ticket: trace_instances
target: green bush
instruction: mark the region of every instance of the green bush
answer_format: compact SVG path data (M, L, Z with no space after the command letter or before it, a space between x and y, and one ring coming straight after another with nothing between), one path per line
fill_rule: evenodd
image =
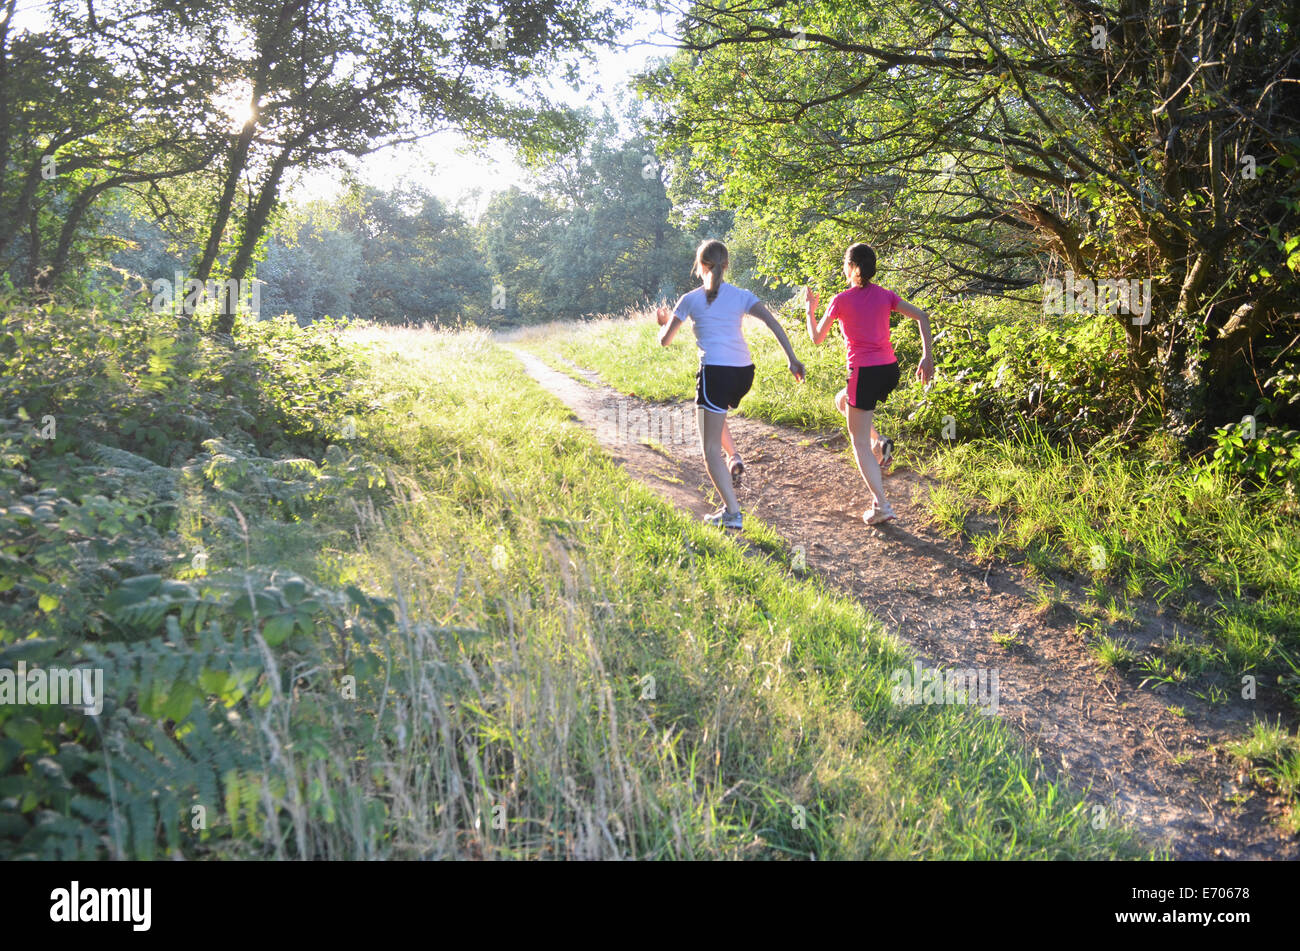
M36 703L0 703L0 842L8 856L34 858L152 857L163 847L192 854L251 833L254 808L268 790L296 790L273 743L293 744L306 755L297 762L326 772L356 768L319 740L340 701L334 675L346 668L364 698L381 670L369 641L394 621L392 608L351 586L327 587L249 561L246 511L274 535L290 534L305 512L372 504L386 481L380 465L340 446L373 404L359 386L356 345L342 346L336 325L325 323L304 331L288 320L241 327L232 345L217 344L150 312L119 316L81 307L36 306L10 298L0 323L0 670L19 665L104 672L103 711ZM300 829L312 811L343 809L364 826L382 821L382 805L332 802L322 794L285 814L286 828ZM235 828L217 828L222 803Z
M983 299L941 303L931 308L937 377L928 387L915 387L901 396L909 429L928 438L962 441L970 438L1023 436L1036 431L1057 442L1071 441L1084 445L1122 433L1131 434L1147 405L1139 377L1126 365L1123 334L1113 317L1043 315L1035 305L1009 300ZM904 365L914 366L920 355L919 335L913 322L904 319L895 331L895 349ZM1107 397L1114 392L1125 392L1125 400Z

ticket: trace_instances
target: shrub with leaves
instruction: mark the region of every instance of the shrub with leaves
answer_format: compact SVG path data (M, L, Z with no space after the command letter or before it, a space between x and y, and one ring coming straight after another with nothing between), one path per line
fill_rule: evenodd
M163 852L319 855L304 831L308 814L326 813L365 825L382 821L383 803L369 797L349 804L331 799L329 772L355 769L348 754L321 740L341 711L383 696L383 679L370 640L394 622L393 609L352 586L329 587L231 555L248 547L244 510L286 533L307 510L372 510L387 477L372 457L344 449L372 404L357 377L357 349L342 346L334 323L303 330L289 321L256 323L241 330L232 347L208 340L153 314L114 315L80 307L30 305L10 298L0 325L0 669L103 671L102 711L42 703L0 705L0 850L14 858L150 857ZM277 815L294 834L291 843L265 824ZM345 785L374 792L374 778ZM221 557L222 569L208 571L207 557Z

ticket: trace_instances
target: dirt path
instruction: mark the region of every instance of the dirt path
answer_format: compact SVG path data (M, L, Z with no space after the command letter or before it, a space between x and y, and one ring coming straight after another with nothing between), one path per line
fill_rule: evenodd
M895 470L885 484L899 519L880 529L867 528L860 518L870 499L840 435L827 438L732 416L732 432L746 467L738 495L745 516L760 519L805 554L807 567L855 599L929 663L951 668L990 668L999 674L999 713L1040 758L1046 773L1090 789L1089 798L1102 809L1093 820L1128 822L1151 842L1167 844L1179 859L1297 858L1300 845L1271 824L1277 807L1238 778L1234 767L1210 748L1240 736L1260 709L1240 699L1212 706L1182 690L1158 695L1113 672L1101 674L1071 619L1045 616L1035 608L1034 583L1017 566L976 564L967 546L932 529L916 501L926 489L925 480L909 470ZM514 350L529 375L573 409L577 419L593 431L607 452L633 475L679 507L701 516L716 507L695 436L693 406L646 403L600 385L595 375L579 370L591 385L580 383L522 351ZM637 425L650 410L674 424L691 423L653 446L640 442ZM1135 640L1164 637L1166 624L1152 612ZM1015 647L1001 647L993 636L1017 634ZM1169 710L1176 704L1187 711L1181 718Z

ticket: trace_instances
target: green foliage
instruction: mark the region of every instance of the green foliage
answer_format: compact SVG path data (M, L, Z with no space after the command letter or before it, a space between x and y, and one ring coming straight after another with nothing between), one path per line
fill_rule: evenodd
M570 147L563 155L538 171L540 180L535 190L512 188L493 196L480 222L481 239L496 283L505 290L486 318L506 325L619 312L662 299L674 300L693 283L689 275L696 242L695 235L670 223L672 207L665 189L663 168L649 140L636 136L620 141L609 118L596 125L592 137Z
M907 297L1020 292L1068 269L1081 277L1150 280L1152 306L1145 320L1110 317L1123 336L1123 365L1144 380L1105 395L1123 417L1155 416L1193 450L1204 448L1210 429L1247 412L1297 332L1300 191L1297 112L1282 93L1300 36L1293 13L1238 0L1222 5L1212 27L1201 28L1197 11L997 1L969 8L903 1L884 7L834 0L694 5L681 18L682 48L643 76L640 88L662 108L655 126L662 149L677 158L671 192L679 207L725 208L759 232L758 269L775 282L834 290L843 248L860 239L878 247L887 283ZM1293 429L1300 419L1292 405L1277 423Z
M1142 854L1122 830L1093 831L1079 795L1042 779L996 723L965 709L899 709L889 701L888 671L905 660L859 608L746 556L622 476L552 399L519 381L512 359L480 335L353 330L348 351L329 325L300 330L287 322L247 327L235 351L210 350L180 334L186 374L152 366L166 321L140 314L141 333L119 332L115 375L94 375L79 416L61 415L57 448L14 423L0 517L5 563L0 668L25 663L103 672L103 711L45 704L0 705L0 842L6 856L29 858L331 858L432 857L1128 856ZM5 397L15 402L44 376L36 355L86 314L60 310L11 312L10 329L25 335L5 356L19 380ZM215 436L165 417L151 419L171 440L170 451L133 432L114 445L88 408L109 401L128 419L183 389ZM322 444L341 407L357 412L357 433ZM61 408L82 373L71 372L43 395ZM107 545L118 561L78 557L81 541ZM49 626L30 632L22 621L45 597ZM75 372L97 357L86 347L67 351ZM231 390L266 417L225 407ZM126 561L147 539L157 556Z
M151 857L163 850L200 855L213 835L252 834L236 813L222 832L221 803L238 802L242 787L274 815L294 813L295 782L285 760L264 747L265 741L304 746L323 764L331 754L316 741L331 703L342 704L330 670L348 669L365 692L379 669L369 639L394 623L393 610L351 586L327 588L293 574L252 564L236 569L228 555L247 545L250 530L242 510L284 531L305 513L368 501L386 483L381 464L323 441L338 436L345 416L369 411L356 379L357 352L340 347L335 326L324 322L309 334L281 321L252 325L234 350L216 347L148 313L121 319L65 307L35 308L10 300L4 323L0 493L0 669L25 664L103 674L102 712L47 705L0 704L0 825L8 855L37 858ZM211 817L199 836L190 820L202 813ZM274 841L275 829L260 829L257 841ZM103 328L103 337L83 333L87 323ZM358 814L381 822L374 809ZM226 566L209 572L208 559Z
M916 388L897 401L912 431L931 439L960 440L984 436L1016 438L1033 433L1085 445L1104 439L1118 443L1142 438L1134 423L1152 420L1135 416L1135 408L1148 404L1149 395L1142 392L1142 379L1127 362L1124 336L1114 321L1102 316L1044 315L1033 305L1007 300L986 299L940 303L932 308L937 378L928 388ZM908 364L920 359L919 336L909 322L901 323L896 350ZM1132 402L1100 396L1104 394L1129 393L1137 397Z
M475 139L500 137L531 157L551 147L568 128L567 115L549 105L545 77L562 69L571 79L593 44L609 44L624 18L609 6L545 0L521 10L408 0L379 7L361 0L336 0L335 6L274 0L161 7L135 0L107 0L96 9L57 4L28 30L2 22L0 113L6 117L0 132L0 212L27 229L20 245L9 228L0 237L0 266L21 266L21 285L67 276L71 264L102 258L104 249L93 233L95 207L133 189L186 248L198 248L194 268L200 280L209 279L219 261L234 279L244 279L258 256L288 170L317 167L342 154L360 156L408 138L413 129L453 128Z
M198 172L217 153L216 137L209 131L220 124L213 98L219 79L202 30L176 28L198 10L155 12L157 32L141 28L140 17L127 15L116 21L111 53L103 30L95 29L95 14L57 3L25 29L8 16L0 27L0 115L5 116L0 135L0 217L7 223L0 235L0 273L8 272L20 287L80 282L81 268L123 248L121 239L103 225L112 215L111 200L127 190ZM100 8L100 16L111 21L129 2Z
M1300 405L1300 373L1294 360L1279 363L1281 369L1264 381L1254 412L1233 423L1219 427L1211 433L1212 457L1209 468L1213 473L1247 481L1251 486L1287 485L1292 496L1300 489L1300 432L1271 423L1293 417L1296 407Z
M1234 477L1250 479L1254 484L1286 483L1300 489L1300 432L1265 426L1252 433L1253 421L1226 425L1216 430L1211 438L1214 448L1211 466L1214 470Z
M331 202L315 201L289 211L272 231L265 260L257 268L258 279L266 281L261 300L264 314L291 313L304 323L327 316L359 316L385 323L424 322L454 324L461 318L479 318L488 305L490 290L487 271L470 225L458 214L444 207L438 199L418 188L395 188L387 192L361 187Z
M103 672L103 712L6 705L0 712L5 763L0 789L4 827L13 858L153 858L162 850L197 855L210 836L240 834L240 798L247 800L246 836L274 840L277 830L254 828L266 796L275 815L293 819L293 767L261 745L261 738L294 743L301 752L298 768L331 761L339 750L319 743L323 716L346 707L326 666L374 673L379 666L369 658L367 631L382 632L394 621L392 610L355 589L327 590L296 576L279 576L253 570L204 579L202 586L149 575L126 579L99 606L112 628L112 638L34 651L32 641L18 641L0 652L0 666L11 666L16 658ZM363 692L373 677L362 677Z
M265 258L257 267L263 315L291 314L304 323L325 317L358 317L391 324L422 323L453 326L462 321L505 327L553 318L615 313L656 300L674 299L688 288L696 235L669 222L671 207L662 179L664 174L649 142L637 135L622 140L608 117L593 134L537 167L537 180L530 190L514 187L494 195L474 225L420 187L356 188L331 201L314 201L282 210L266 241ZM112 231L126 247L113 256L113 266L145 286L161 276L173 280L175 265L162 234L148 220L118 207ZM742 247L738 261L752 265L754 253ZM96 280L106 282L108 274L97 272Z

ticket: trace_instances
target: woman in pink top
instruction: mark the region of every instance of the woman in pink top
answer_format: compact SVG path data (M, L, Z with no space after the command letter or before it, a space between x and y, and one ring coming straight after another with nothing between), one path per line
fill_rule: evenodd
M890 340L890 320L892 312L899 311L918 321L922 339L922 357L915 375L924 383L933 378L932 340L928 313L873 282L876 270L876 252L866 244L856 243L846 250L843 272L850 287L833 298L819 324L816 319L817 295L807 288L808 329L814 345L824 342L834 321L839 320L846 339L848 354L848 384L835 397L837 409L846 415L848 428L858 466L873 497L873 505L862 516L868 525L878 525L896 517L884 494L880 470L892 448L892 440L881 439L873 421L877 403L884 400L900 383L900 371Z

